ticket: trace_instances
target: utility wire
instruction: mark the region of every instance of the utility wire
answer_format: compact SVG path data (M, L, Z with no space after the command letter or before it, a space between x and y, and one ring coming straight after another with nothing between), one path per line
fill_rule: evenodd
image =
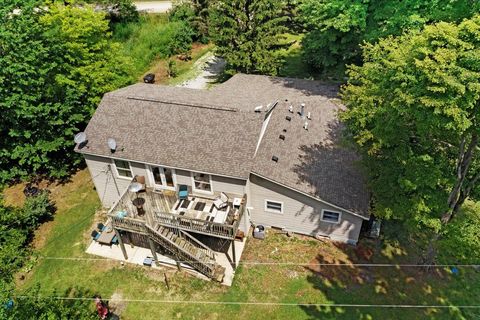
M439 267L437 268L453 267L476 268L480 268L480 264L434 264L430 265L420 264L394 264L380 263L376 264L362 263L322 263L300 262L272 262L264 261L244 260L237 262L237 264L252 265L278 265L305 266L325 266L348 267L418 267ZM83 261L101 261L110 260L115 262L119 262L123 260L120 260L109 258L100 258L78 257L64 257L42 256L38 256L38 258L48 260L60 260ZM174 260L182 263L187 263L198 262L194 260Z
M320 307L342 307L365 308L438 308L449 309L453 308L464 309L480 309L480 305L427 305L405 304L356 304L334 303L331 304L327 303L304 303L294 302L290 303L274 302L262 302L254 301L250 302L230 301L189 300L178 300L144 299L115 299L115 301L128 302L150 303L171 304L186 304L231 305L242 305L265 306L294 306L313 307L311 306ZM44 296L46 297L38 296L19 295L15 298L24 299L28 299L32 298L39 299L72 300L91 301L95 301L95 298L89 297ZM112 299L104 299L108 301Z

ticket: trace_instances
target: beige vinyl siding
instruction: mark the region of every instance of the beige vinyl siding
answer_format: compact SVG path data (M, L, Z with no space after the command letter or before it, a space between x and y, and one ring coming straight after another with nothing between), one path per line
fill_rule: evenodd
M244 195L245 191L246 180L237 179L226 177L211 175L211 185L213 193L216 194L222 192L229 194L240 195ZM176 170L176 174L177 184L183 184L192 187L192 177L190 171L182 170ZM195 194L202 195L204 196L209 194L202 193L198 193L192 192Z
M234 194L241 195L245 194L246 181L244 180L237 179L219 176L214 176L213 174L212 179L212 187L214 192L224 192L228 194Z
M118 177L115 167L112 163L112 159L108 158L90 155L84 155L86 163L92 177L92 179L99 197L104 207L109 208L118 201L119 197L125 190L129 186L131 179ZM146 176L145 164L130 162L130 167L132 171L132 176L139 175Z
M250 177L249 190L249 203L252 222L256 224L262 224L266 226L276 227L303 234L328 236L333 240L352 243L357 242L363 219L302 194L266 180L252 174ZM321 220L322 210L327 210L341 213L339 223L330 223ZM265 212L265 200L280 202L283 204L282 213Z
M118 200L119 194L122 194L128 186L131 180L124 177L118 177L115 167L112 163L112 159L108 158L90 155L85 155L85 159L100 199L104 207L109 208ZM213 192L210 196L223 192L233 196L242 195L245 193L245 187L246 181L237 179L211 175L211 184ZM145 176L148 184L152 186L152 182L144 163L130 162L130 166L133 176L137 175L141 176ZM190 171L175 169L177 187L180 183L190 186L192 185L192 177ZM205 196L209 196L209 194L199 193L196 195Z
M176 169L176 174L177 184L181 184L191 186L192 182L191 177L191 173L188 171Z

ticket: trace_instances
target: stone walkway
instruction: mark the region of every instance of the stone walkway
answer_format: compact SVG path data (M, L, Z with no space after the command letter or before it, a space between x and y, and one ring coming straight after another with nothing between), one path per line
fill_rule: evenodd
M208 89L208 86L215 82L222 73L225 67L225 61L221 58L215 56L210 52L195 62L192 73L196 75L191 79L190 79L177 86L190 88L195 89Z

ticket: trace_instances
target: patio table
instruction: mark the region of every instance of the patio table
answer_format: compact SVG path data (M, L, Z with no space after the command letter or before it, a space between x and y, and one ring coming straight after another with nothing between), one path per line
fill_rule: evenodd
M100 234L100 236L97 241L97 242L101 244L105 244L110 245L115 235L114 229L110 228Z

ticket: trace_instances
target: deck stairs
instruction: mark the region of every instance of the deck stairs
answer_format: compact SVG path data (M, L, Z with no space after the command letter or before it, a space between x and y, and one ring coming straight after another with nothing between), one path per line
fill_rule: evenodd
M147 234L151 239L164 248L176 258L177 260L189 265L206 276L220 282L222 282L225 272L225 268L216 263L215 258L215 253L209 248L189 234L179 229L169 228L156 223L152 224L148 223L145 226Z

